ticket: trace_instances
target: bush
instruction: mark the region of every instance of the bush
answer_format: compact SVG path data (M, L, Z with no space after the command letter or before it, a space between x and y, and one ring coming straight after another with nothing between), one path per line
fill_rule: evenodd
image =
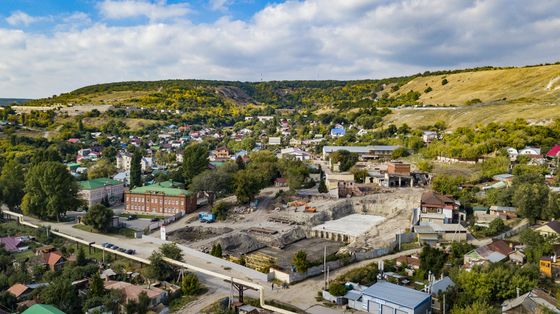
M347 287L344 284L336 282L334 283L333 283L329 286L328 291L331 295L336 296L341 296L345 295L347 291Z

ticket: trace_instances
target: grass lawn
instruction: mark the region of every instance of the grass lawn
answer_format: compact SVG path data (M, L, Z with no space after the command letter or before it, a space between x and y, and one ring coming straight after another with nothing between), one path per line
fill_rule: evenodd
M35 255L33 249L31 249L29 250L17 253L14 254L15 260L18 262L20 262L32 257Z
M122 213L118 216L121 217L128 218L128 216L135 216L138 218L144 218L151 219L156 218L163 219L164 217L164 216L148 214L142 214L126 213Z
M116 234L124 236L130 238L134 238L135 231L134 229L126 228L121 228L117 229L114 229L106 233L112 234ZM72 226L73 228L93 233L102 233L90 226L82 224L77 224Z

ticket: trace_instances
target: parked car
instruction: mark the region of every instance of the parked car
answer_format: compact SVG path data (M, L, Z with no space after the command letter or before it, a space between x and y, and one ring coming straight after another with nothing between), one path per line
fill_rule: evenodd
M121 248L118 249L119 252L123 252L123 254L126 250L127 249Z
M135 254L135 250L131 249L127 249L125 252L126 254L133 255Z
M157 218L153 218L152 217L151 222L156 222L160 220L160 219L156 217Z
M115 245L112 245L110 248L110 249L117 250L119 249L119 247Z
M136 220L137 218L137 216L135 215L129 215L127 218L127 220L130 220L128 221L132 220Z

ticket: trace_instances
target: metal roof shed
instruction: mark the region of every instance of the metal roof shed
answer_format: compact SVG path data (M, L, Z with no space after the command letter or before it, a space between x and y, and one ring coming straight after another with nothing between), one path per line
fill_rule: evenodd
M431 295L426 293L409 288L401 286L384 281L380 281L364 290L362 302L364 311L371 313L388 313L411 314L424 314L429 312L431 308Z

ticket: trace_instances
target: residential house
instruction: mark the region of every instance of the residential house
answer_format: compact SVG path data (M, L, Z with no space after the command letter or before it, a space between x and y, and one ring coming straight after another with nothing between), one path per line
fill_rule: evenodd
M95 151L93 149L87 148L85 149L80 149L77 154L76 161L78 163L83 160L94 161L98 159L101 155L101 152Z
M399 146L375 145L371 145L367 146L324 146L322 151L324 160L328 160L331 153L342 150L345 150L359 155L360 159L364 160L375 159L390 159L393 152L397 149L401 147Z
M145 292L150 300L149 307L154 307L163 302L167 299L168 295L167 291L154 287L146 288L126 282L118 281L107 281L103 284L105 288L111 290L121 290L127 303L132 301L137 302L140 294Z
M432 298L430 294L384 281L378 281L378 282L364 290L362 294L361 310L370 313L384 313L423 314L430 313Z
M287 187L288 185L288 180L285 178L276 178L274 182L275 187Z
M538 156L542 155L541 154L541 150L540 148L532 147L526 147L520 150L519 151L519 155Z
M503 219L510 219L517 218L517 209L516 207L512 207L502 206L492 205L494 206L490 206L489 211L490 214L494 215Z
M31 288L26 285L19 283L17 283L8 288L7 292L13 295L19 301L26 299L31 294L32 290Z
M449 313L449 306L450 301L445 304L443 299L440 294L445 292L456 284L447 276L435 281L434 281L425 288L427 288L427 292L431 294L432 298L432 313Z
M509 314L541 313L560 313L558 306L558 300L544 291L539 289L534 289L529 292L512 299L507 300L502 303L502 313Z
M517 157L519 154L518 150L512 147L507 147L506 150L508 157L513 161L517 159Z
M121 151L117 153L116 158L116 168L120 170L127 171L129 171L131 162L132 156L129 152Z
M0 238L0 243L6 251L12 253L17 252L21 252L29 249L29 246L25 243L28 238L28 237L13 236L11 237L4 237Z
M560 276L560 261L558 261L556 253L552 256L544 256L540 258L539 263L539 269L541 273L542 274L547 277L554 279L556 282Z
M405 272L410 276L413 276L415 271L419 270L420 266L420 260L418 256L416 255L408 255L410 256L402 255L404 256L399 256L396 260L396 266L405 268Z
M554 220L536 228L535 231L539 233L541 235L545 237L550 237L559 236L560 234L560 221Z
M36 254L35 265L43 265L48 267L52 271L60 271L64 265L66 261L62 254L55 249L51 244L47 246L41 247L36 250Z
M467 229L460 224L455 224L451 223L445 224L438 220L437 216L435 222L421 222L417 225L414 226L414 231L418 236L418 241L423 244L433 245L441 241L448 242L463 241L467 241Z
M274 146L281 145L281 137L269 137L268 140L268 145Z
M229 160L231 156L231 152L227 147L223 146L219 147L214 151L214 156L215 160Z
M464 268L468 270L472 269L473 266L478 265L483 265L489 263L495 263L507 260L509 255L514 251L514 243L503 240L494 240L494 241L486 245L477 248L471 251L464 255Z
M135 188L125 193L125 209L127 212L148 213L166 215L174 215L180 213L186 214L196 210L197 202L196 195L180 187L176 182L169 181L149 185Z
M555 145L554 147L550 149L546 155L546 157L551 158L556 158L560 157L560 145Z
M459 210L460 204L459 202L449 197L434 191L427 191L422 194L418 221L449 223L459 223L466 220L466 214Z
M331 129L330 132L330 136L334 138L338 138L343 136L346 134L346 130L342 126L338 125L337 126Z
M65 314L65 313L54 306L53 305L39 304L34 304L22 313L23 314Z
M311 158L311 154L302 150L298 148L293 148L289 147L291 148L287 148L281 149L281 150L277 157L280 158L285 158L289 157L294 158L294 159L303 161L304 160L310 160Z
M437 132L433 131L423 131L423 135L422 136L423 142L427 144L432 142L434 140L438 139L438 135Z
M111 205L117 204L122 202L124 190L124 186L123 182L107 178L99 178L80 182L79 183L80 189L79 194L80 198L86 202L88 207L91 207L105 200Z

